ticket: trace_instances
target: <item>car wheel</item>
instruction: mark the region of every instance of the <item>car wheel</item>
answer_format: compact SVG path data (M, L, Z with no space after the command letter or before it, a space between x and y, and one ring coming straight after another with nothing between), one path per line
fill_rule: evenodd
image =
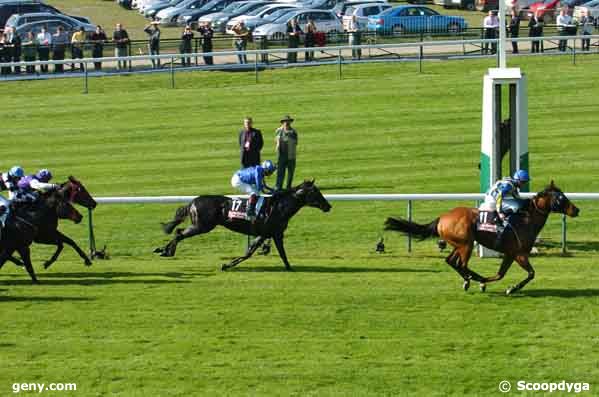
M405 33L405 28L402 26L404 25L394 25L392 29L393 34L398 35L400 35Z
M455 23L450 23L447 28L448 32L453 34L458 33L461 31L459 24Z
M275 41L283 41L285 38L285 34L281 32L277 32L272 35L272 39Z

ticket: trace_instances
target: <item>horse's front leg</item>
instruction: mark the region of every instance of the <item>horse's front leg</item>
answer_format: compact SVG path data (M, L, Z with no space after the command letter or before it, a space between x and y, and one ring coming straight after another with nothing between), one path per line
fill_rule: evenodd
M483 285L487 283L498 281L502 279L505 275L511 266L512 262L513 264L514 257L504 254L504 257L501 264L499 269L496 275L490 277L484 278L483 283Z
M516 291L520 290L529 282L535 277L535 272L532 266L529 261L527 256L522 255L515 258L517 263L528 273L528 276L514 287L509 287L506 291L506 295L509 295Z
M56 242L57 249L50 259L46 261L43 265L45 269L47 269L56 261L64 247L63 243L61 242Z
M265 240L265 237L259 236L249 245L248 249L244 255L236 258L228 264L223 264L221 268L224 271L231 268L244 261L250 258L258 248L262 245Z
M29 246L24 246L17 249L23 261L24 265L34 284L39 284L39 282L37 278L36 277L35 272L32 265L30 255L30 250Z
M88 266L92 265L92 261L91 260L87 255L75 242L75 241L63 234L59 231L57 231L57 235L60 243L65 243L72 247L79 255L84 261L85 265Z
M284 247L283 238L284 238L283 234L279 234L281 235L277 235L273 236L274 241L278 252L280 256L284 263L286 270L290 271L292 269L288 261Z
M6 259L9 261L13 263L17 266L22 267L24 266L24 263L20 260L14 257L14 256L10 256Z

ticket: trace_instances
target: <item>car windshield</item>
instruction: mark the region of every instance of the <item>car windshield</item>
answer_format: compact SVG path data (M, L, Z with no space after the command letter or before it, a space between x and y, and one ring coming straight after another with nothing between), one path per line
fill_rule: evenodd
M5 24L9 26L16 26L17 18L18 20L18 16L17 14L13 14L13 15L9 17Z
M380 16L384 15L387 15L391 13L394 9L395 8L390 8L386 10L385 10L378 15L382 15Z
M237 9L243 7L241 6L247 5L240 2L234 2L230 4L221 11L224 13L231 12Z
M296 11L295 10L291 10L287 8L285 9L281 9L277 11L273 12L273 13L266 17L264 17L264 20L273 22L283 18L288 14L289 14Z
M263 6L253 2L248 2L250 3L241 3L241 6L237 7L238 8L234 11L237 12L241 12L245 13L247 10L248 12L255 9L256 8L260 8Z
M204 11L208 11L216 8L217 10L218 8L218 7L222 2L222 0L212 0L200 8L200 10Z
M268 8L272 5L268 4L257 8L251 11L246 13L245 15L250 16L255 16L268 9Z

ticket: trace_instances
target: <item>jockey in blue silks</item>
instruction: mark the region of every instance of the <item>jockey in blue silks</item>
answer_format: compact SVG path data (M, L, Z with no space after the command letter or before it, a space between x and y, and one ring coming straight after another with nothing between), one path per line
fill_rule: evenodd
M487 211L496 211L499 219L503 221L498 228L496 245L500 246L505 230L505 226L510 225L512 216L521 210L525 202L520 196L519 191L521 187L530 181L529 173L525 170L519 170L510 178L505 178L498 181L487 191L484 202L480 207L480 210Z
M60 187L56 184L48 183L52 178L52 173L46 169L41 169L34 175L29 175L24 177L19 180L18 185L17 200L21 202L35 202L39 197L39 193L56 190Z
M272 175L276 168L273 162L269 160L266 160L260 165L244 168L236 171L231 180L231 185L242 192L250 195L248 202L246 216L251 219L255 219L255 209L259 194L264 191L272 194L273 190L265 184L264 179L267 176Z
M8 200L0 194L0 230L5 227L11 208L10 204L17 194L19 180L24 177L24 171L22 167L18 166L13 166L8 172L0 174L0 191L8 191Z

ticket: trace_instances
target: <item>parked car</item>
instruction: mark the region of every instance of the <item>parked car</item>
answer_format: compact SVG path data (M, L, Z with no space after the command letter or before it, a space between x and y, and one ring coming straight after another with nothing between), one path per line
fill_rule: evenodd
M366 30L368 23L368 18L371 16L377 15L388 9L392 8L391 4L385 3L369 3L365 4L347 7L345 15L342 17L342 21L345 31L354 16L356 17L357 23L361 30Z
M162 25L169 26L175 26L180 15L187 12L191 10L195 10L199 9L205 5L210 1L208 0L185 0L175 6L166 8L160 11L156 14L154 19Z
M471 11L475 10L476 8L475 0L434 0L434 4L443 6L446 9L454 8L470 10Z
M16 32L22 40L26 37L28 31L32 31L34 35L37 35L41 30L43 26L46 26L48 33L54 34L57 30L58 26L62 26L65 32L70 36L77 30L74 26L69 23L62 20L45 20L43 21L38 21L21 25L16 28Z
M314 21L317 31L331 34L335 34L343 31L343 27L341 22L334 12L327 10L301 9L286 14L274 22L257 27L252 34L256 37L264 37L275 40L281 40L285 38L287 33L287 23L294 18L302 28L310 20Z
M33 0L4 0L0 2L0 30L4 28L6 21L14 14L36 13L41 12L46 12L54 14L62 14L61 11L51 6L41 2ZM70 16L84 23L90 23L88 18L76 16Z
M177 20L177 24L182 26L189 25L196 25L199 18L205 15L222 11L229 5L234 2L238 2L241 0L212 0L202 6L198 9L194 9L181 13Z
M387 0L348 0L346 1L339 1L333 9L333 10L340 19L346 14L347 7L355 7L363 4L382 3L387 3Z
M171 7L175 7L181 3L186 0L160 0L153 3L149 3L140 7L139 12L143 14L147 18L155 18L157 13L167 8Z
M83 27L86 32L91 34L96 30L96 26L92 24L82 22L69 16L43 12L45 13L13 14L6 22L5 28L9 26L16 28L25 24L39 21L54 20L59 20L63 21L73 28L73 30L77 30L82 27Z
M589 16L593 17L596 21L599 16L599 0L593 0L583 4L580 6L575 6L573 16L579 20L582 16L582 10L587 11Z
M271 4L270 2L262 1L250 1L248 2L235 2L226 7L223 11L202 16L198 20L199 24L207 22L211 23L213 28L217 32L224 33L225 31L226 25L229 20L240 15L243 15L256 9L259 9L266 5Z
M529 15L533 15L538 11L539 16L543 21L546 24L552 23L555 19L556 15L556 10L560 3L560 0L546 0L534 3L529 6L528 11Z
M424 33L456 33L467 29L467 23L463 17L442 15L426 6L408 5L389 9L378 15L369 17L368 24L368 30L372 30L381 34Z
M226 33L233 34L233 27L241 21L243 21L248 29L252 31L257 27L265 24L274 22L277 19L287 13L298 9L301 6L294 4L284 4L275 4L269 5L244 15L241 15L231 19L226 25Z

